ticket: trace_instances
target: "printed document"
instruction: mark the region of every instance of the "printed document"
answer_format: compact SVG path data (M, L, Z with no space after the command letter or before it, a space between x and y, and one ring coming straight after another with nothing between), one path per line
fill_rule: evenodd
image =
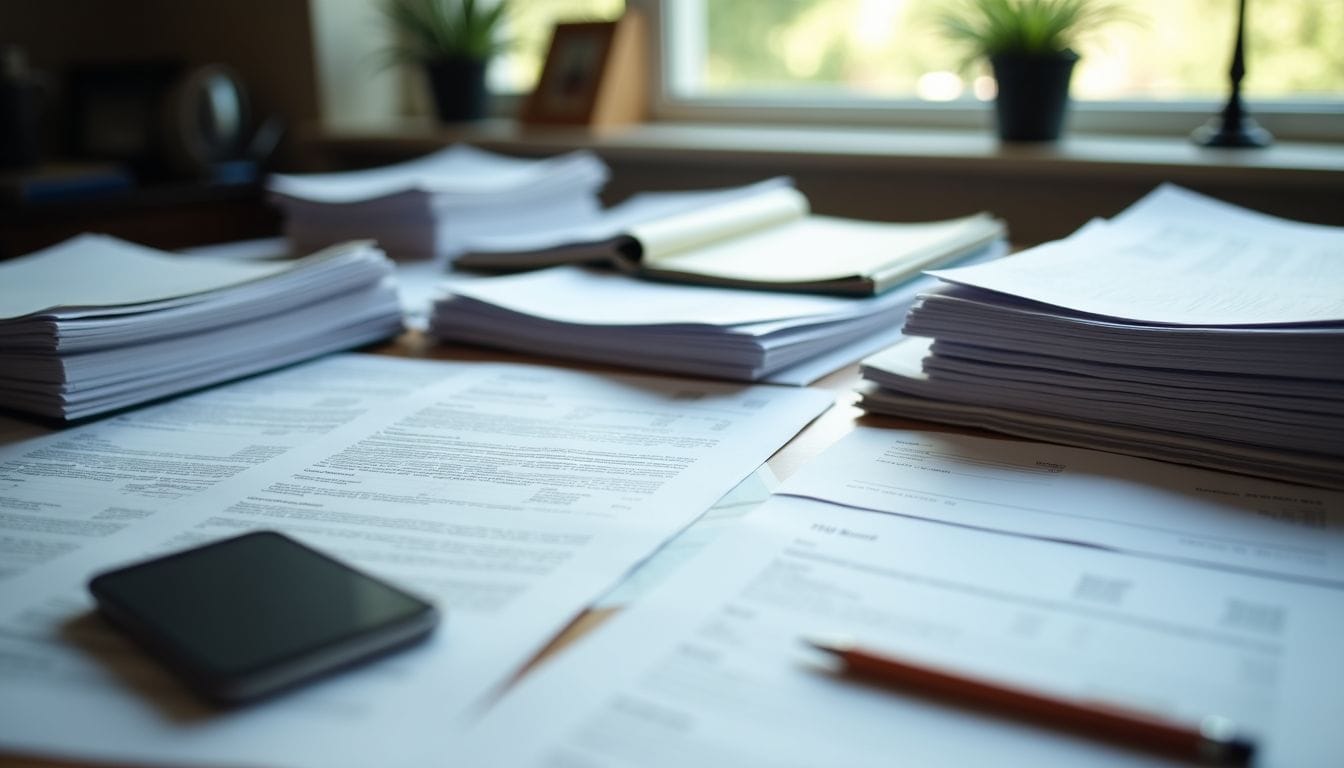
M943 521L964 526L1101 547L1157 559L1344 588L1344 493L1075 448L943 433L890 430L860 427L790 478L779 491L881 512Z
M89 546L98 547L105 537L129 531L133 537L141 522L163 511L188 507L194 496L246 470L274 460L294 448L319 439L378 405L461 373L462 367L357 355L340 355L98 421L80 428L56 432L44 440L18 441L19 433L0 446L0 580Z
M451 755L460 728L508 678L577 613L659 545L692 521L830 404L830 396L816 391L591 374L521 365L448 363L348 355L6 448L1 473L4 523L29 556L0 585L0 750L109 761L304 766L425 765ZM428 643L251 708L225 712L208 710L93 615L84 584L96 571L254 528L275 528L434 600L447 616Z
M713 766L943 766L1004 765L1044 767L1181 765L1145 752L958 705L836 676L830 661L804 645L803 638L840 634L890 655L1044 692L1135 708L1187 724L1213 713L1231 719L1258 742L1260 768L1336 765L1344 749L1344 734L1334 721L1344 706L1344 655L1337 650L1344 628L1340 590L873 512L798 497L776 496L652 594L522 681L479 723L453 764L585 768Z

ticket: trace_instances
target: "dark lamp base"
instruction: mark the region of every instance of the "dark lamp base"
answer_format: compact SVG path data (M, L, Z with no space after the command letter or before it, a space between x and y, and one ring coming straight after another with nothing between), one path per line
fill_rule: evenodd
M1230 120L1221 115L1210 119L1206 124L1194 130L1190 138L1197 144L1208 147L1227 148L1260 148L1269 146L1273 141L1272 135L1266 130L1258 125L1254 119L1244 116Z

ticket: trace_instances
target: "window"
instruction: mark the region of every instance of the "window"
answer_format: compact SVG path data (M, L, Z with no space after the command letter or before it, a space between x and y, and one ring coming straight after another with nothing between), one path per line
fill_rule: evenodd
M663 7L666 110L687 115L731 107L765 116L769 108L810 106L846 110L851 118L894 119L926 124L968 124L985 116L982 102L992 98L993 84L983 66L966 72L956 51L943 40L932 19L945 0L677 0L647 3ZM1111 24L1083 47L1084 58L1075 75L1075 125L1087 129L1185 131L1219 108L1226 96L1237 0L1129 0L1136 22ZM1248 76L1242 86L1254 114L1276 132L1344 139L1344 50L1336 44L1344 23L1344 0L1251 0L1247 23Z
M680 96L705 96L824 88L871 98L915 98L935 102L989 93L976 85L983 72L961 76L958 54L940 36L934 18L949 3L938 0L681 0L670 4L669 31L679 38L671 50L677 81L671 84ZM1237 3L1233 0L1128 0L1134 21L1109 24L1098 38L1087 40L1074 85L1075 95L1084 100L1161 100L1222 97L1226 92ZM1248 97L1267 99L1318 99L1344 96L1344 50L1338 45L1344 32L1344 3L1339 0L1255 0L1250 3L1247 40L1249 75L1243 86Z
M918 126L969 126L986 124L994 83L982 63L964 67L960 53L943 39L932 19L947 0L628 0L654 20L661 61L658 116L671 119L872 122ZM1183 134L1219 110L1226 98L1237 0L1128 0L1136 21L1111 24L1082 46L1083 59L1075 73L1072 125L1079 130ZM1344 140L1344 46L1337 45L1344 26L1344 0L1248 0L1246 45L1248 73L1242 89L1254 116L1281 137ZM508 89L526 92L534 81L554 19L614 18L625 4L617 0L535 0L515 5L522 46L509 60Z

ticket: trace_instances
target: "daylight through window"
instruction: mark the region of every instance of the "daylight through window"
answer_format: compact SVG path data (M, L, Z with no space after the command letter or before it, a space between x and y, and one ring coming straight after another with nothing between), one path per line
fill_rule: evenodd
M800 110L831 107L917 111L976 107L994 97L994 83L984 62L970 61L942 35L934 19L950 0L629 0L654 18L662 60L661 104L701 109L764 104ZM1237 1L1233 0L1127 0L1131 19L1113 23L1080 42L1081 61L1075 73L1072 92L1080 108L1116 112L1191 109L1201 113L1226 98ZM1255 109L1322 118L1336 138L1344 138L1344 11L1344 0L1248 0L1246 97ZM527 92L536 80L554 21L615 18L626 4L619 0L534 0L514 4L513 25L518 43L492 74L495 86L502 91Z

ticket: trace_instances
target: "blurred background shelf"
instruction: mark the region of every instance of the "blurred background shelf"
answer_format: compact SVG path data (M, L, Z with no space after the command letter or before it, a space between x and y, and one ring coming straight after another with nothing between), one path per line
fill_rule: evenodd
M0 259L20 255L55 243L82 232L99 232L167 250L208 243L274 236L280 233L280 214L265 202L263 189L257 184L212 184L200 182L174 182L126 189L83 199L9 203L0 208Z

